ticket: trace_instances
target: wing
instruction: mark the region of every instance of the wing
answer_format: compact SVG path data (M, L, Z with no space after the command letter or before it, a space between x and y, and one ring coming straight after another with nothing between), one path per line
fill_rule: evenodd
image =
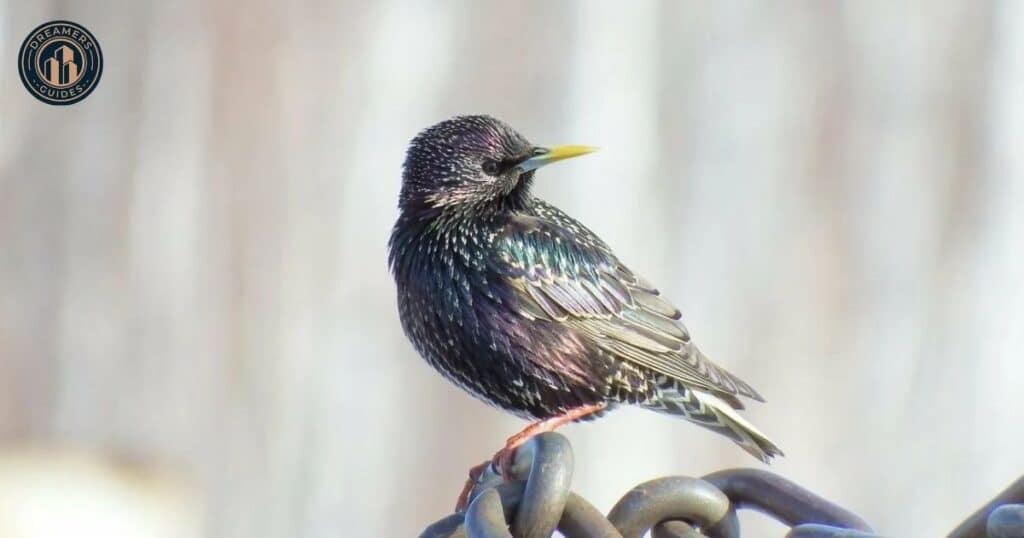
M620 263L607 246L591 232L562 213L550 215L561 223L535 216L516 215L502 225L501 232L494 237L497 257L492 266L513 289L520 314L528 318L566 324L587 337L598 347L621 359L696 388L700 388L724 397L739 408L743 406L735 396L740 395L764 401L752 387L707 359L694 345L677 309L660 296L658 290Z

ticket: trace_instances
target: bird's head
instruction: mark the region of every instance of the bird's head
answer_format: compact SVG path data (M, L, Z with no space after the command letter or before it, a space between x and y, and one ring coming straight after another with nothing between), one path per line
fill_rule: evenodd
M419 133L410 143L404 165L400 206L404 209L454 210L499 205L526 197L534 171L543 165L595 151L588 146L563 146L545 147L535 146L506 124L490 116L478 115L456 117L436 124Z

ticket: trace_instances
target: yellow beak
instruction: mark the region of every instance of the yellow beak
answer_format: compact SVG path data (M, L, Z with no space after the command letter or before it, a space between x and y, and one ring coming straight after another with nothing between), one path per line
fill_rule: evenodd
M534 156L518 164L517 167L524 172L531 171L551 163L587 154L591 153L599 149L591 146L571 145L561 145L548 148L537 148L537 154Z

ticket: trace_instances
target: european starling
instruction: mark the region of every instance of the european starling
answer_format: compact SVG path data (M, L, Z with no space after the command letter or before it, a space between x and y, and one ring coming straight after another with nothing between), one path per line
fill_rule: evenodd
M764 401L752 387L705 357L693 343L679 311L661 296L656 288L622 263L602 240L575 219L529 193L535 172L541 166L594 151L586 146L537 147L503 122L488 116L461 116L431 126L412 139L404 164L398 217L389 242L389 264L397 285L399 313L406 335L429 364L454 383L485 402L535 422L509 440L494 458L505 472L514 449L534 435L569 422L597 417L619 404L632 404L683 418L728 437L758 459L766 462L782 451L736 412L744 407L739 396Z

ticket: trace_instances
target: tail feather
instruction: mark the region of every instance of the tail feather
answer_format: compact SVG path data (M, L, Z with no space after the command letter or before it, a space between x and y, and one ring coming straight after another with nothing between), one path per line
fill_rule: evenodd
M690 389L677 384L660 389L660 397L647 402L645 406L657 411L683 417L694 423L728 437L753 456L763 462L769 463L772 457L784 455L782 451L760 431L746 420L728 403L719 397L703 391Z
M763 462L768 463L773 456L784 456L783 452L761 432L737 413L732 407L714 395L695 390L693 393L698 400L715 415L719 418L720 422L733 433L732 438L746 451Z

